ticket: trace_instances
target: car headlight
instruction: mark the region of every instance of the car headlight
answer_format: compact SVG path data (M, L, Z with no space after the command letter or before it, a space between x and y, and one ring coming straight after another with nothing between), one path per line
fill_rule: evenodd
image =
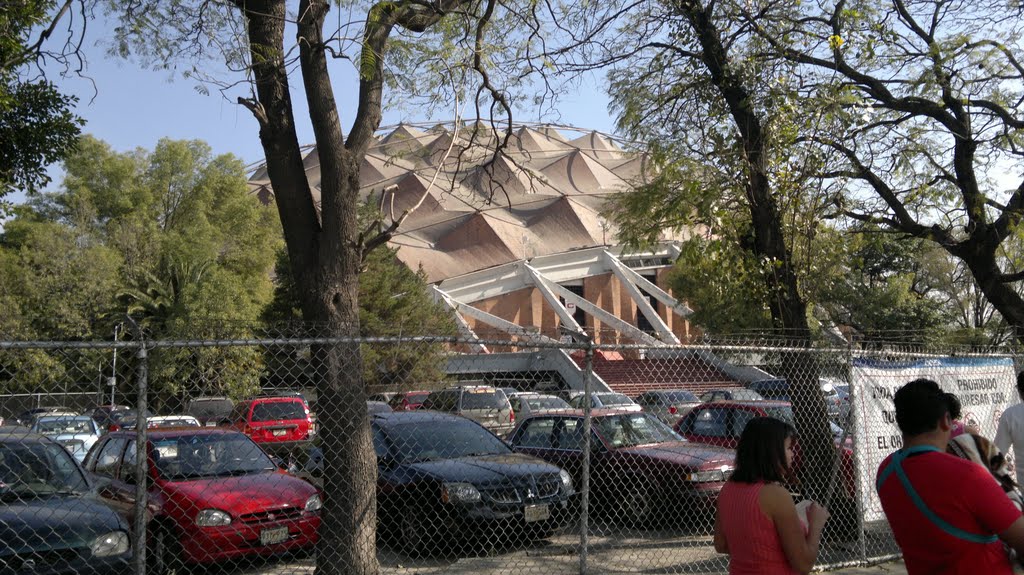
M230 515L223 511L215 509L204 509L199 512L196 519L196 524L201 527L220 526L229 525L232 520Z
M560 479L562 483L563 491L568 494L574 493L574 490L571 476L566 470L560 470L559 475Z
M714 469L712 470L703 470L693 473L688 474L686 477L687 481L694 482L720 482L725 480L725 475L723 469Z
M123 531L115 531L98 536L90 543L90 549L93 557L106 557L118 555L126 553L130 548L130 542L127 533Z
M314 512L319 511L322 507L322 502L319 494L314 494L307 499L305 503L304 510L307 512Z
M467 483L444 483L442 486L442 492L441 497L443 502L447 503L451 502L458 503L473 503L481 500L480 492L472 485Z

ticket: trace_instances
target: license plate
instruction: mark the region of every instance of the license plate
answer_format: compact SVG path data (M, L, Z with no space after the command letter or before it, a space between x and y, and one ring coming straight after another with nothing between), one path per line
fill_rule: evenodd
M549 506L545 504L546 505L527 505L524 509L524 518L526 522L534 522L546 520L550 517L550 511Z
M287 431L288 430L280 429L276 429L272 431L273 436L277 437L284 436L286 435Z
M278 544L286 541L289 536L288 527L274 527L276 528L263 529L260 533L260 541L262 545L269 545Z

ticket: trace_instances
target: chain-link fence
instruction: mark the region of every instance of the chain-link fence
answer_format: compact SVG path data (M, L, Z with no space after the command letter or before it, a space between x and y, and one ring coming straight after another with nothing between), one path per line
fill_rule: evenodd
M157 574L207 569L241 573L391 573L726 573L729 559L713 550L716 497L734 468L736 443L748 421L763 415L795 423L800 439L789 485L796 499L819 500L831 510L817 565L826 568L882 561L899 553L874 494L874 474L882 457L901 446L890 399L897 386L919 376L935 379L961 399L965 424L991 438L1001 410L1015 401L1013 355L945 354L915 350L866 351L742 344L658 347L594 345L587 341L488 341L422 337L395 339L287 339L194 341L121 341L116 343L0 342L0 414L6 423L0 436L0 573L114 571Z

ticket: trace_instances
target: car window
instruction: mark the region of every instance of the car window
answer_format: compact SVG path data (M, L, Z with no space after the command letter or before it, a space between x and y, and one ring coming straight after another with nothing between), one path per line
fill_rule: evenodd
M461 404L461 409L465 410L480 409L507 409L508 405L508 401L504 393L499 390L466 390L462 393Z
M89 488L84 476L69 453L61 446L52 442L30 441L23 442L14 441L0 443L0 483L6 488L0 492L0 497L17 499L51 494L67 490L84 491Z
M196 400L191 403L186 414L201 418L206 418L222 416L231 413L233 406L233 402L228 399L221 399L215 400L212 399L208 400Z
M759 414L753 411L742 409L733 410L733 419L732 436L738 438L742 433L745 428L750 421L759 416Z
M124 449L128 441L126 438L118 437L109 440L102 448L96 458L92 471L97 474L114 477L120 459Z
M152 455L159 473L165 479L178 480L208 477L238 476L276 470L276 466L260 447L245 435L238 433L228 434L194 434L178 436L162 437L152 441L153 449Z
M524 423L524 428L517 437L516 442L516 446L551 449L553 432L555 420L551 418L545 418L543 419L533 419Z
M733 392L733 399L739 400L754 401L759 401L764 399L759 393L753 390L745 389L741 389Z
M532 397L525 400L529 407L535 410L542 409L564 409L569 407L568 403L561 399L556 397Z
M388 442L400 460L407 463L412 462L449 459L474 455L497 454L506 454L510 452L510 448L493 434L477 424L468 420L461 421L444 421L410 422L391 425L384 429Z
M521 399L518 397L514 397L509 399L510 405L513 411L517 413L521 411Z
M581 408L583 405L584 395L578 395L570 399L569 403L571 407L576 408Z
M601 405L605 406L626 405L633 405L634 403L628 396L618 393L604 393L595 395L600 401Z
M558 449L581 451L583 442L583 423L581 419L561 419L555 428L552 446Z
M118 477L123 481L129 484L135 484L135 467L137 459L136 446L136 442L132 439L128 444L123 457L123 462L118 471Z
M645 413L630 413L598 418L594 420L594 426L605 440L613 447L625 447L673 441L677 441L681 439L672 429L659 420Z
M96 432L93 421L90 417L85 416L81 417L40 418L32 428L39 433L52 435L75 434L95 434Z
M696 435L715 437L725 437L728 435L727 422L727 411L719 408L707 408L699 411L692 419L691 432Z
M295 401L275 401L271 402L257 402L253 408L252 419L253 422L305 419L306 415L305 410L301 402Z
M697 397L691 392L683 390L666 392L663 396L665 402L670 404L683 403L691 403L699 401Z

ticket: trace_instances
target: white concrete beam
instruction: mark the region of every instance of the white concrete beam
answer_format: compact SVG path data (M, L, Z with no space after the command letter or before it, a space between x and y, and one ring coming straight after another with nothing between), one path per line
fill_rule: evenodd
M641 288L657 300L671 309L678 315L685 318L692 314L693 310L673 297L653 283L648 280L634 270L623 264L619 260L619 267L627 276L631 278L633 283ZM605 252L611 257L617 260L613 253Z
M450 309L456 321L457 328L460 334L464 338L474 340L479 340L479 338L459 311L455 302L446 294L435 286L431 286L431 294L435 302L442 302ZM470 344L470 348L473 352L480 353L489 353L488 348L482 344L476 343Z
M660 339L666 343L675 344L680 344L679 340L650 303L646 295L641 292L634 282L634 277L643 278L631 270L609 252L605 251L604 256L607 265L613 272L639 309L659 334Z

